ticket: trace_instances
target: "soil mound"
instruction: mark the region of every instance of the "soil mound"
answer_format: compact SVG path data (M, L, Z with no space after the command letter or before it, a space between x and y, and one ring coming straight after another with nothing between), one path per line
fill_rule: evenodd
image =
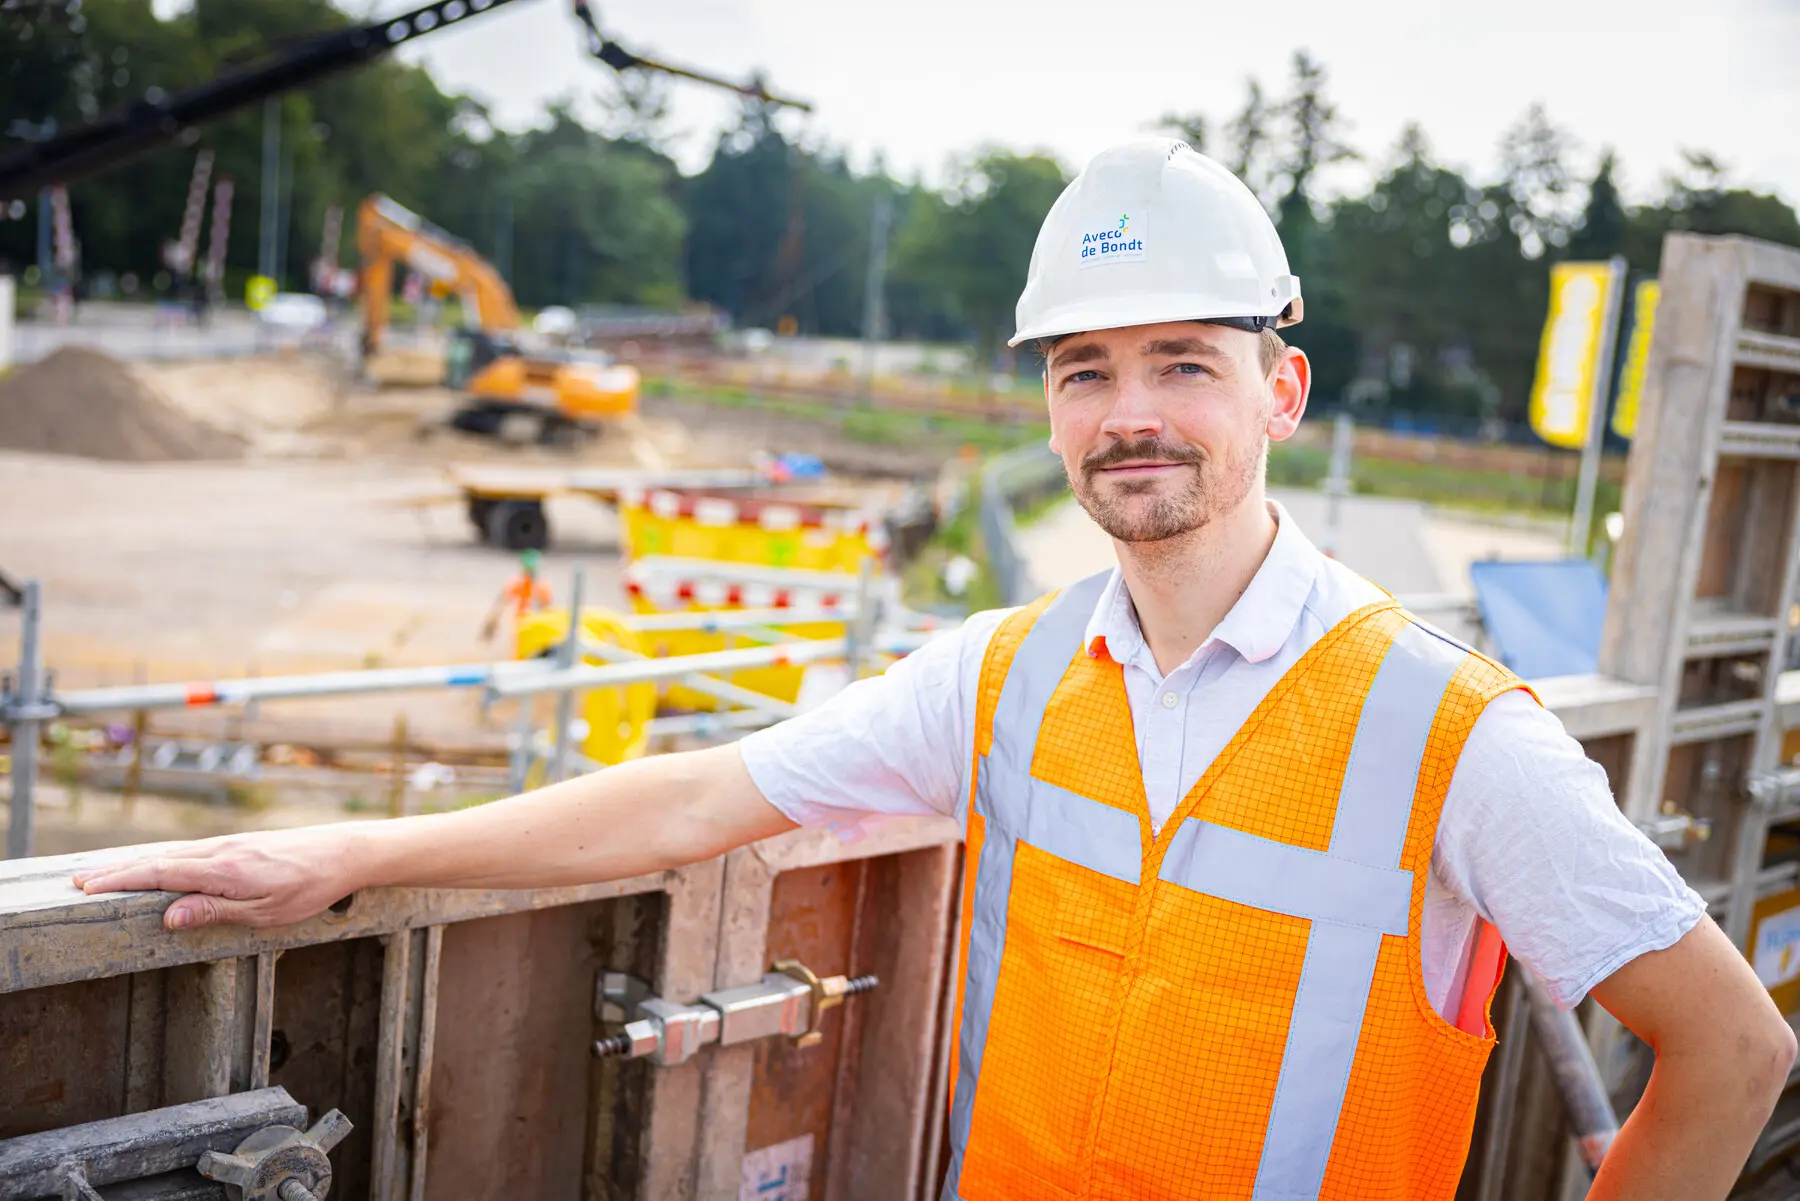
M243 440L198 421L169 405L122 363L102 353L82 347L65 347L0 379L0 447L110 460L139 462L237 458L245 451Z

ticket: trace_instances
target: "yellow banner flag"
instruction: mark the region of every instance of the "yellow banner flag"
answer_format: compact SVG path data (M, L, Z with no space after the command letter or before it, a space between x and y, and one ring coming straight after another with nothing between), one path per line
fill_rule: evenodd
M1634 437L1645 379L1649 349L1660 292L1659 283L1653 279L1638 283L1634 291L1632 328L1621 374L1618 395L1611 418L1611 428L1619 438L1630 439Z
M1529 408L1530 426L1539 437L1555 446L1579 450L1586 440L1608 298L1609 264L1603 263L1558 263L1551 267L1550 301Z

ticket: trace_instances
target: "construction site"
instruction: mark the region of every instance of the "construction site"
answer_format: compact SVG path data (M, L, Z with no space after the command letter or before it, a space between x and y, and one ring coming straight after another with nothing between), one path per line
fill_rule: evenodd
M0 204L37 205L41 254L28 287L0 266L0 818L0 1200L913 1201L952 1198L953 1105L973 836L954 818L892 817L854 836L807 827L671 871L567 888L364 889L297 925L165 931L169 892L83 893L74 873L215 835L459 811L652 756L720 745L812 710L991 608L1017 606L1115 566L1115 544L1075 501L1047 434L1042 360L974 338L894 336L910 277L886 283L893 211L883 196L857 244L861 337L804 316L832 271L804 265L799 200L772 233L773 330L708 305L523 304L522 268L379 189L330 199L308 288L286 289L268 196L255 274L232 265L231 180L198 130L281 97L462 22L506 22L507 0L444 0L283 44L259 59L0 152ZM1269 494L1312 541L1438 629L1516 673L1602 770L1621 811L1673 863L1800 1033L1800 248L1745 235L1667 230L1649 276L1622 257L1529 266L1550 288L1528 438L1500 439L1491 404L1482 430L1413 429L1336 402L1268 456ZM1457 1201L1581 1199L1647 1086L1656 1054L1591 998L1567 1011L1494 938L1479 949L1498 988L1470 1030L1494 1036ZM151 153L178 162L187 189L156 303L92 287L70 194ZM583 52L608 69L726 93L761 114L808 107L750 82L626 51L576 2ZM1729 1194L1750 1201L1800 1198L1800 1067ZM1570 324L1574 276L1592 283L1589 357L1563 380ZM1391 355L1340 391L1403 391L1414 368ZM283 152L263 142L279 197Z

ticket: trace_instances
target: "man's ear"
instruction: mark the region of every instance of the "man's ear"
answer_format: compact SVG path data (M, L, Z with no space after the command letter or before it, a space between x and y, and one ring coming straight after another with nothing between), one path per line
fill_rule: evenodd
M1273 403L1267 427L1268 437L1273 441L1284 441L1294 434L1304 414L1310 390L1311 378L1310 364L1304 352L1294 346L1285 347L1282 361L1277 365L1270 378Z

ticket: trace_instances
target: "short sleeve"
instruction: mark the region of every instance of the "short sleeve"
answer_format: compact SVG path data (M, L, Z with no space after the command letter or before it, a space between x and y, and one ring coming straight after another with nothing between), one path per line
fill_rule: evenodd
M1705 903L1683 880L1664 854L1619 811L1602 770L1553 715L1520 690L1495 698L1473 727L1454 773L1438 831L1432 864L1443 882L1498 928L1512 954L1543 980L1558 1003L1571 1008L1595 986L1637 956L1671 946L1707 914Z
M764 797L794 822L830 828L846 839L855 837L881 816L957 815L967 791L968 762L972 752L974 699L988 642L1008 609L977 613L960 627L894 663L881 675L852 684L816 708L748 736L740 743L745 766Z

